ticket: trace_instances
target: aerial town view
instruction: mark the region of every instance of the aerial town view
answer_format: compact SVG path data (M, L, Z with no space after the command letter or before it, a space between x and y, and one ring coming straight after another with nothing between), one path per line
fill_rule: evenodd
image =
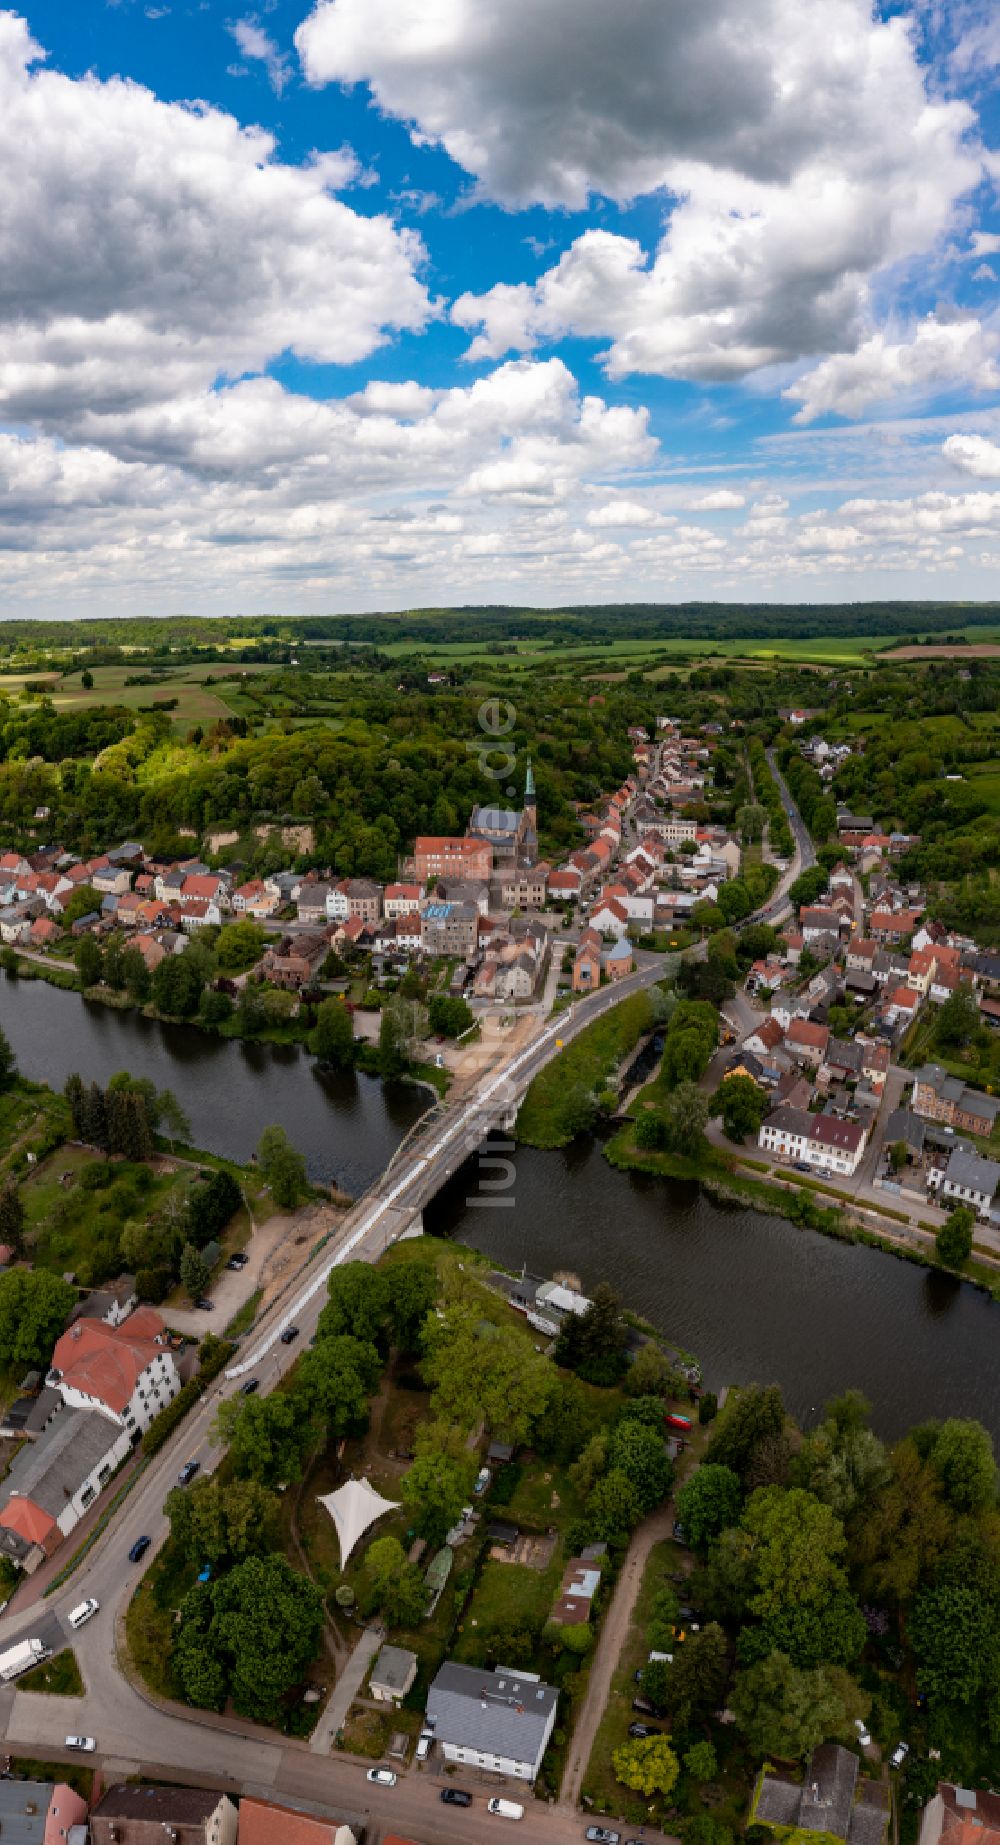
M990 0L263 0L243 13L220 0L32 0L0 13L0 398L0 1845L499 1845L513 1823L525 1845L1000 1845L1000 33Z

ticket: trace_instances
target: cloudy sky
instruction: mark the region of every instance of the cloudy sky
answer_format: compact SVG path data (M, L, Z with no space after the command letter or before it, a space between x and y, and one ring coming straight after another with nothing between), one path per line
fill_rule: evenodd
M673 0L321 0L265 0L250 13L214 0L43 0L0 16L0 611L6 614L329 611L472 602L996 596L1000 580L1000 13L992 0Z

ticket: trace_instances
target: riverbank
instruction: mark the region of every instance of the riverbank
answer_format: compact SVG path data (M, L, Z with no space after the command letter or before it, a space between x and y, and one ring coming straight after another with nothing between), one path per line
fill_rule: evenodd
M649 989L635 993L584 1029L532 1081L518 1114L514 1137L519 1143L550 1151L568 1145L577 1134L594 1124L594 1096L606 1091L613 1106L617 1101L618 1067L655 1022L655 1002Z

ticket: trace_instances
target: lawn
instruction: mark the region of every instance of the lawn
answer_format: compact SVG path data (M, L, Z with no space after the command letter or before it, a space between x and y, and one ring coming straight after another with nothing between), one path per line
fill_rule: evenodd
M0 677L0 694L19 695L26 681L45 683L56 710L77 710L101 704L120 705L135 711L166 699L178 699L177 708L170 713L173 731L181 732L197 724L211 724L230 715L232 706L212 687L205 687L204 680L240 680L243 676L275 671L270 665L252 664L178 666L150 684L126 686L125 680L147 670L139 659L126 666L93 666L93 689L85 689L78 673L64 679L54 675L7 675Z
M74 1652L67 1648L19 1679L19 1689L56 1696L83 1697L85 1689Z
M27 1248L36 1264L59 1273L78 1273L86 1285L117 1272L116 1259L121 1228L130 1217L149 1214L162 1207L171 1191L186 1192L191 1176L187 1170L157 1176L148 1166L116 1160L110 1167L111 1183L97 1190L85 1190L80 1178L86 1168L108 1167L102 1156L78 1146L65 1145L49 1155L21 1186Z
M652 1022L652 1002L647 991L634 994L587 1027L537 1075L530 1086L518 1116L515 1133L518 1141L542 1148L553 1148L567 1144L574 1135L563 1123L562 1112L567 1094L579 1088L590 1094L601 1089Z

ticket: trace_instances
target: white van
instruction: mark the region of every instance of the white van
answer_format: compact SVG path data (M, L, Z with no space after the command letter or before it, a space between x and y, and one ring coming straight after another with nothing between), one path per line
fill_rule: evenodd
M94 1598L89 1598L70 1611L67 1618L70 1626L75 1630L80 1628L99 1611L100 1603Z
M495 1797L488 1800L487 1809L491 1814L513 1820L521 1820L524 1815L524 1807L518 1803Z
M426 1760L430 1753L435 1739L433 1732L424 1729L419 1736L415 1752L415 1760L420 1761Z

